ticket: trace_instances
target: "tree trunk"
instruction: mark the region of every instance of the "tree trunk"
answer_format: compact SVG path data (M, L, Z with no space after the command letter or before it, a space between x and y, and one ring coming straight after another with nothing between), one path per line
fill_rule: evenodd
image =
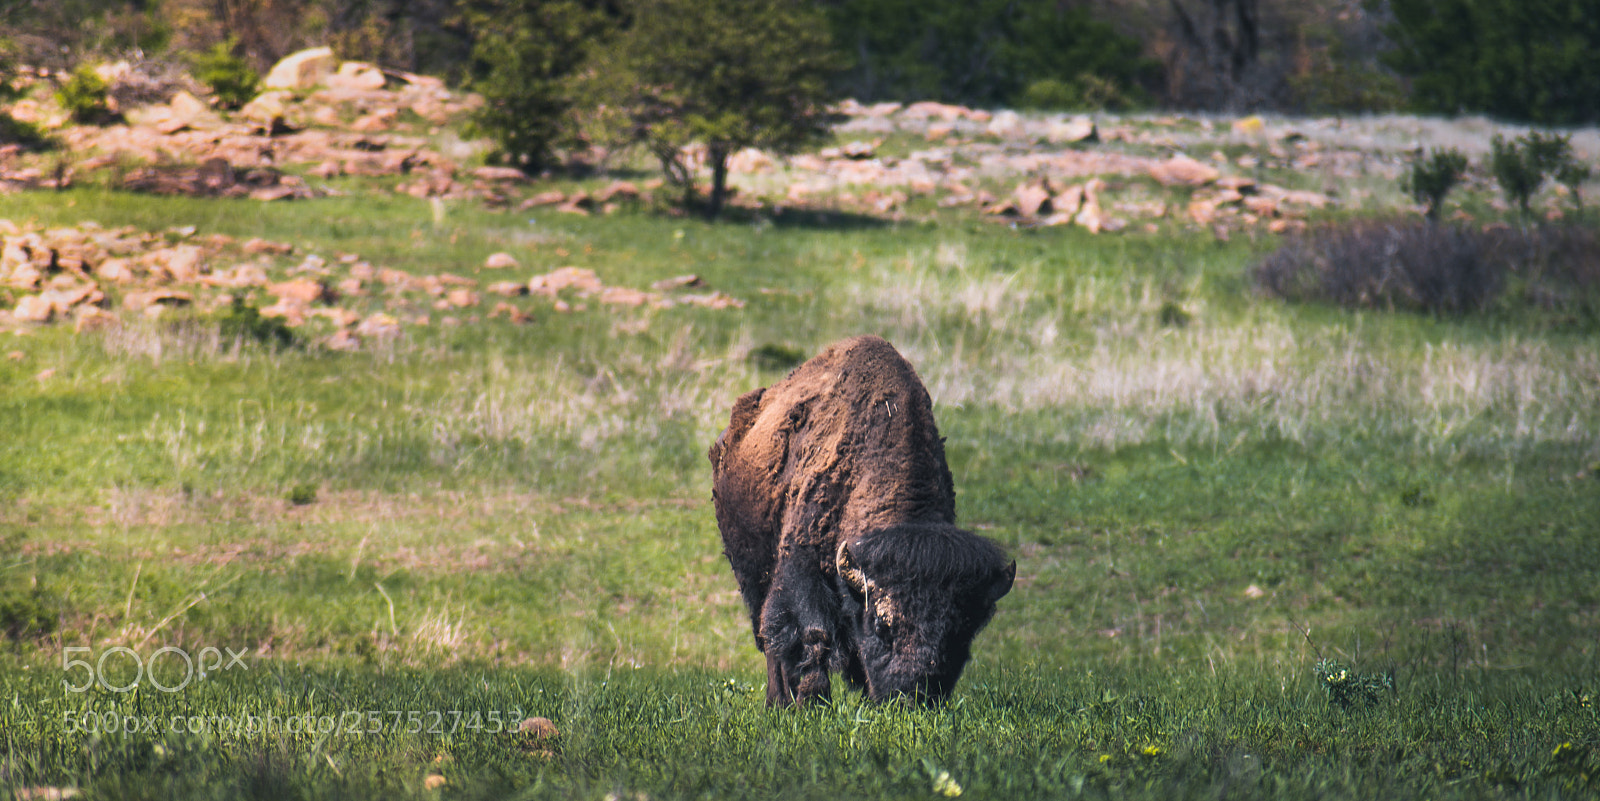
M712 169L712 187L707 212L708 218L715 220L719 215L726 197L727 163L729 155L728 148L721 146L709 146L707 154L707 159Z

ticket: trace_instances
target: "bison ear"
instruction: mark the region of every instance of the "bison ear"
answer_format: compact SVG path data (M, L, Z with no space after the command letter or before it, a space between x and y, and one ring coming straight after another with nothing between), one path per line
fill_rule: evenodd
M1016 568L1014 559L1003 569L999 573L989 588L988 595L988 600L991 604L996 602L1010 591L1014 583Z
M836 551L836 568L839 576L843 578L855 596L861 599L865 594L865 575L857 565L846 541L841 538Z

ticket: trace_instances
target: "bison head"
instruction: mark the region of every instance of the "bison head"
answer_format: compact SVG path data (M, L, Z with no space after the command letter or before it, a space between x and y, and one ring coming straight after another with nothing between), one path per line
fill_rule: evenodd
M900 527L872 532L854 541L840 541L835 557L844 611L860 660L860 677L869 698L881 701L904 696L930 705L948 697L969 658L971 641L993 616L996 602L1010 590L1015 576L1015 563L1007 561L996 544L949 524Z

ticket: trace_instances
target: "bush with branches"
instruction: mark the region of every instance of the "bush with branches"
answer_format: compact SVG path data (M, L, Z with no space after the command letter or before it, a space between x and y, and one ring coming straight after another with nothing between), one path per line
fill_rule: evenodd
M1427 219L1438 221L1445 197L1460 181L1468 167L1468 162L1465 156L1455 149L1434 149L1425 158L1419 150L1413 160L1410 172L1405 182L1405 188L1416 202L1425 204Z
M99 76L91 65L84 64L77 67L56 93L57 100L76 122L87 124L104 124L114 118L109 102L109 84Z
M241 107L256 95L260 76L243 57L236 55L237 40L230 39L215 45L209 50L193 56L194 78L210 88L219 105L231 109Z
M829 83L839 64L823 19L812 7L797 0L644 0L635 7L631 24L600 51L582 85L589 108L607 108L622 119L619 144L643 144L660 162L669 180L683 192L686 206L695 203L694 170L684 151L689 143L703 143L713 179L705 213L716 218L727 197L727 158L745 146L787 153L823 138L831 121Z
M1329 302L1348 307L1388 309L1457 314L1521 308L1552 312L1593 323L1600 320L1600 234L1583 225L1552 225L1524 228L1466 226L1414 221L1369 219L1324 225L1289 240L1253 267L1254 281L1265 291L1288 300Z
M1491 140L1491 168L1508 199L1516 204L1525 220L1532 217L1531 200L1547 178L1553 178L1573 191L1576 203L1581 207L1580 185L1590 174L1589 167L1575 160L1570 144L1570 137L1533 131L1510 142L1500 135Z

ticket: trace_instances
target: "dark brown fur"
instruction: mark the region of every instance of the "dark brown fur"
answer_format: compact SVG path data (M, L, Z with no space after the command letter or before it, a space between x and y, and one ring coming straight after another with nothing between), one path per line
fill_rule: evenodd
M948 695L968 658L971 639L993 613L995 601L1010 588L1015 569L992 542L955 527L954 489L927 393L911 366L883 339L867 336L837 342L771 387L752 391L736 401L727 428L710 448L716 512L726 551L750 614L757 644L768 657L768 703L779 704L829 696L829 670L838 671L877 700L905 694L932 701Z

